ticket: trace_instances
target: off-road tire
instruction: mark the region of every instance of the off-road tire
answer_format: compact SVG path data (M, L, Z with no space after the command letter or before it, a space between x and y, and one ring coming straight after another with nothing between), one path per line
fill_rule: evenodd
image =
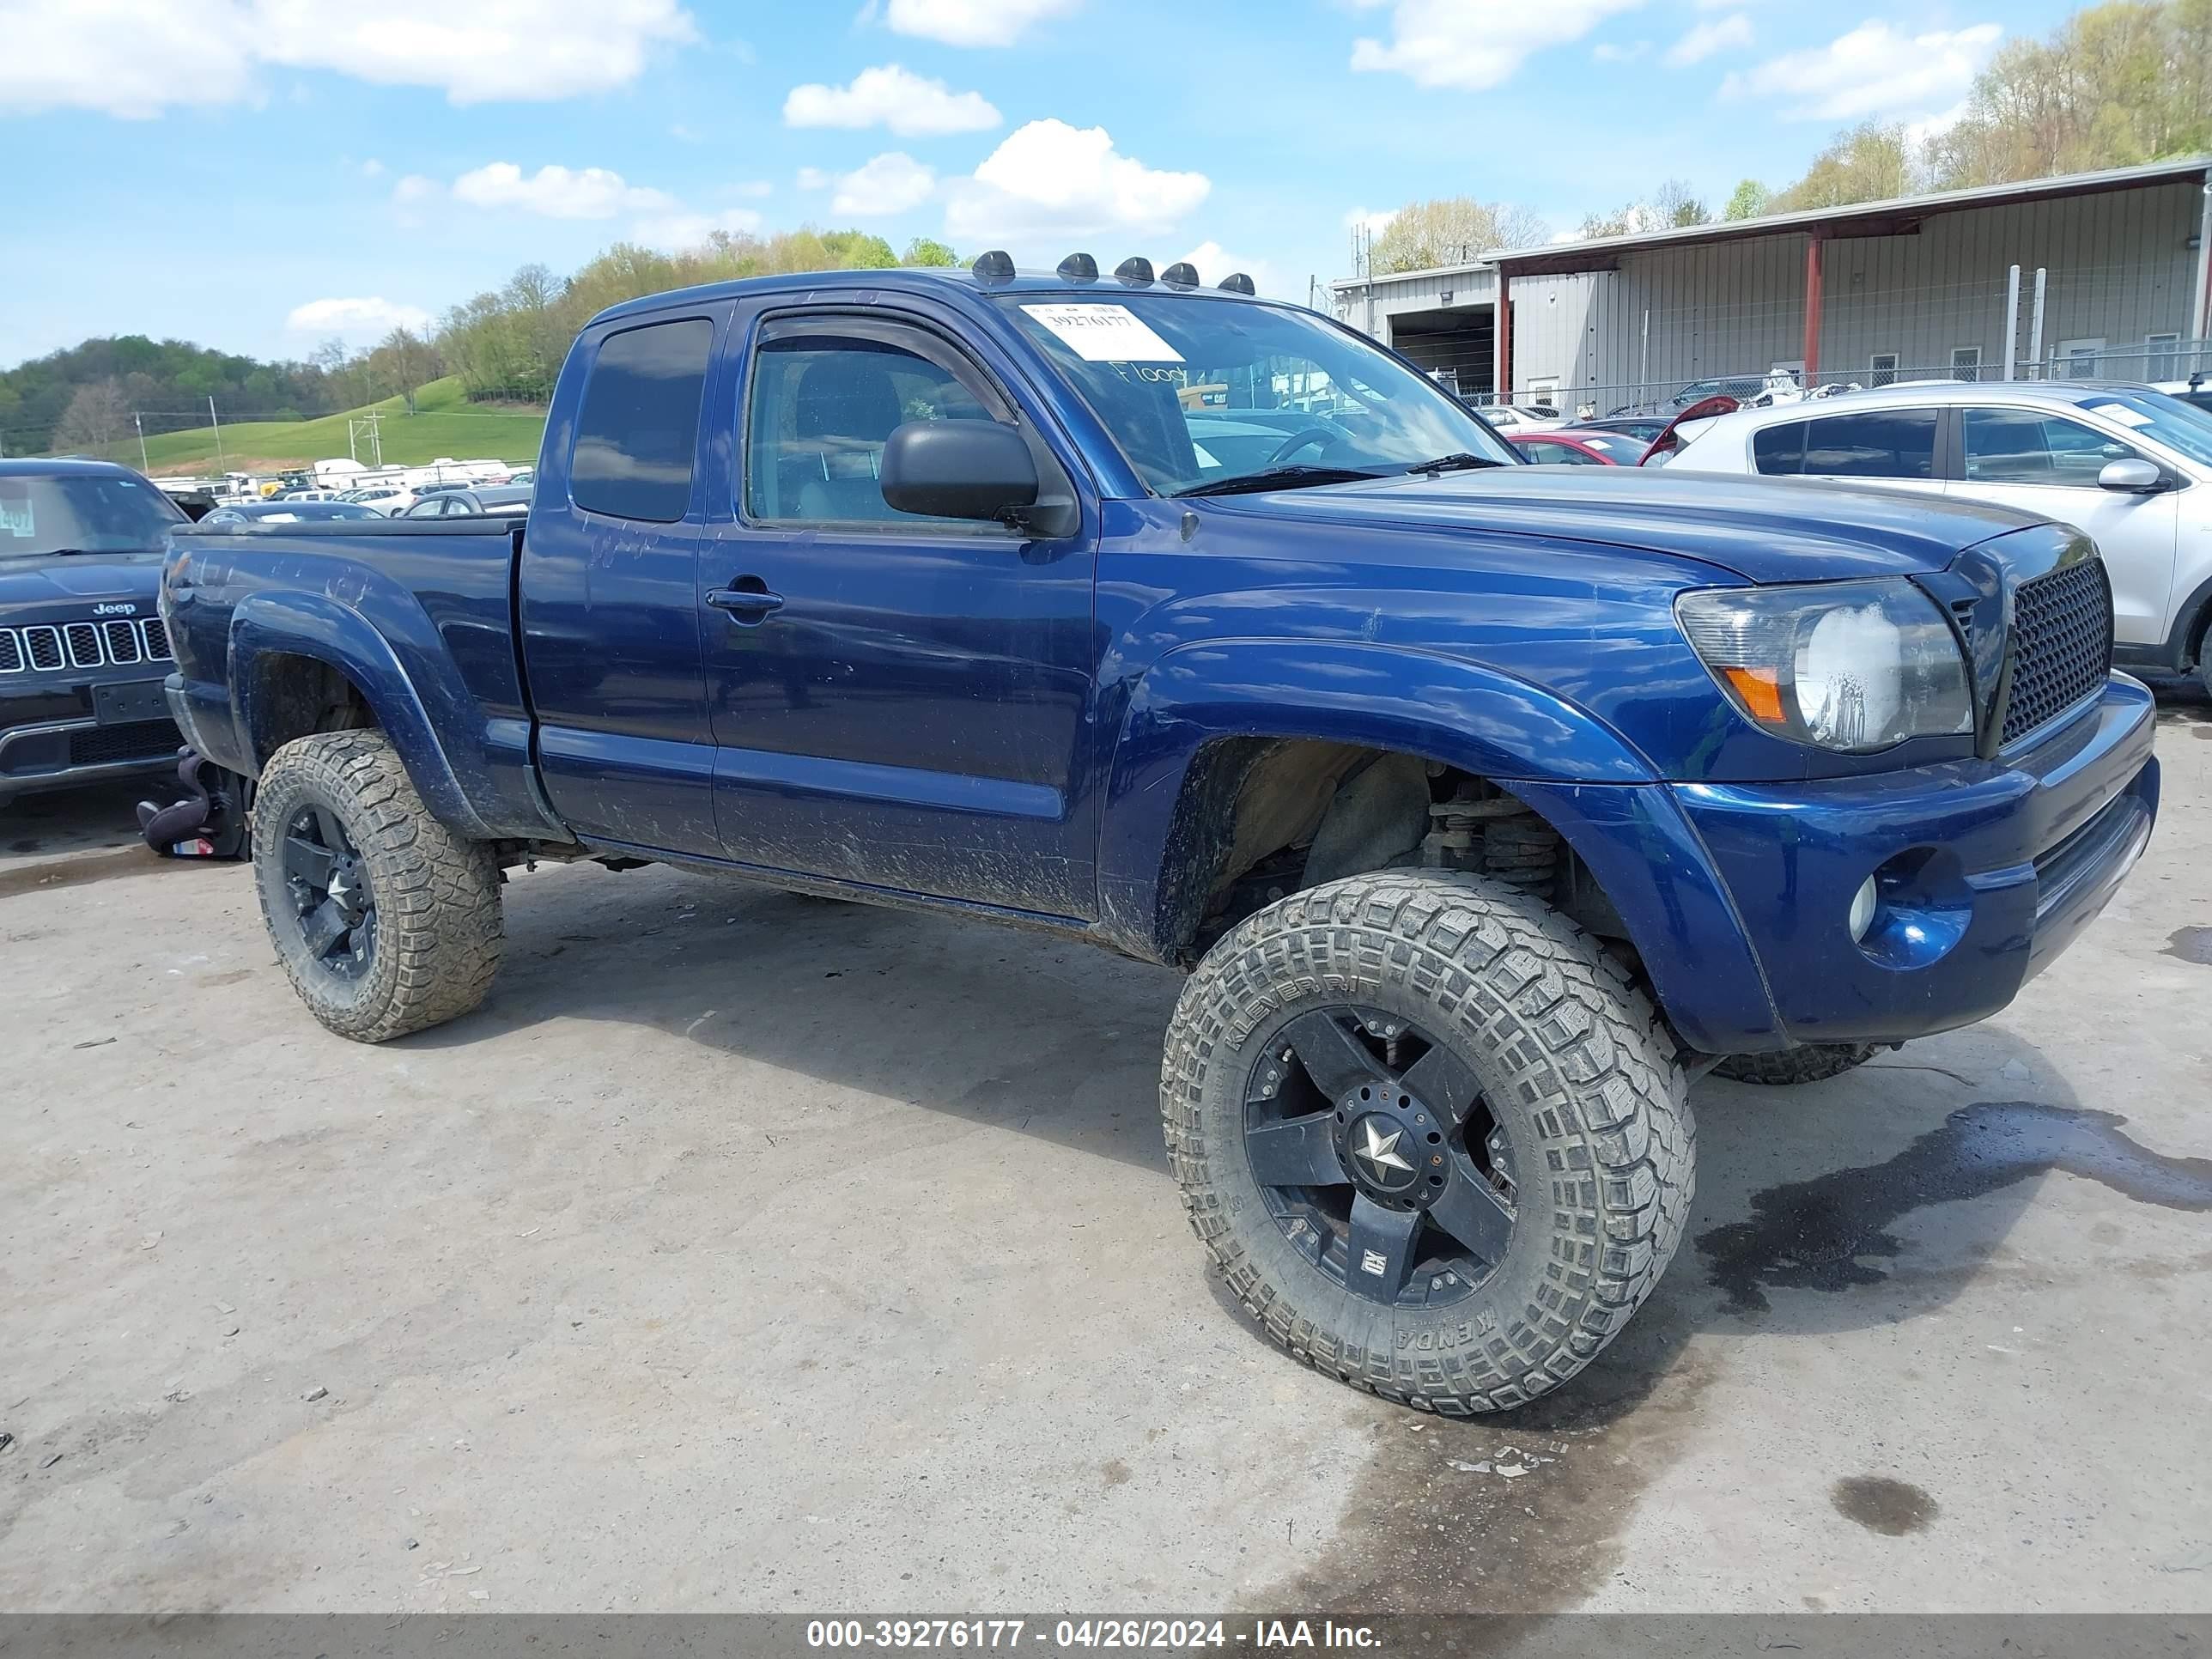
M1167 1146L1192 1226L1265 1334L1296 1358L1346 1383L1417 1409L1461 1417L1509 1408L1555 1389L1592 1361L1646 1298L1679 1245L1693 1194L1693 1121L1674 1048L1650 1004L1586 932L1535 897L1498 881L1461 874L1406 871L1352 877L1291 895L1243 921L1206 954L1182 989L1165 1042L1161 1100ZM1254 1061L1302 1012L1348 1003L1398 1014L1444 1040L1481 1083L1483 1101L1514 1142L1521 1185L1509 1243L1489 1278L1443 1308L1390 1306L1355 1296L1292 1245L1264 1200L1244 1146L1244 1095Z
M264 924L294 989L323 1026L360 1042L380 1042L451 1021L480 1005L498 969L503 942L500 867L489 845L462 840L431 815L382 732L349 729L301 738L280 748L263 772L253 810L253 863ZM379 937L368 970L354 981L340 980L310 958L295 926L281 925L275 907L284 904L281 843L293 815L311 801L335 812L362 856L376 903Z
M1827 1080L1862 1066L1878 1051L1879 1044L1810 1044L1780 1052L1734 1055L1725 1058L1714 1069L1717 1075L1737 1082L1770 1086L1784 1086Z

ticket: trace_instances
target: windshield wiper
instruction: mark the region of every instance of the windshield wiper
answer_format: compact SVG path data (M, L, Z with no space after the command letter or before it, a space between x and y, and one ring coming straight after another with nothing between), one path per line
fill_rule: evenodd
M1504 466L1509 463L1464 452L1455 452L1441 457L1412 465L1403 469L1406 474L1431 474L1454 471Z
M1381 476L1374 471L1307 464L1288 464L1256 471L1206 482L1174 492L1175 498L1227 495L1366 480Z

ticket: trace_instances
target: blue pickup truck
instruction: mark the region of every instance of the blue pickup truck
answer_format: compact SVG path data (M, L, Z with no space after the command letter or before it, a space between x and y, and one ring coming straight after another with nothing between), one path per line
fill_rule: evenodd
M331 1030L375 1042L465 1014L487 994L501 951L501 867L532 859L666 861L799 890L1039 928L1189 971L1165 1040L1160 1105L1188 1218L1239 1296L1284 1348L1344 1381L1423 1409L1462 1414L1511 1407L1571 1378L1623 1328L1677 1248L1692 1193L1692 1075L1802 1082L1999 1010L2096 915L2147 842L2158 802L2150 695L2110 668L2110 592L2096 550L2072 530L2012 514L1810 483L1530 466L1412 365L1322 317L1173 268L1018 273L998 254L968 273L871 272L745 281L627 302L583 330L557 382L528 520L178 532L163 577L175 716L205 757L259 781L252 848L266 926L299 995Z

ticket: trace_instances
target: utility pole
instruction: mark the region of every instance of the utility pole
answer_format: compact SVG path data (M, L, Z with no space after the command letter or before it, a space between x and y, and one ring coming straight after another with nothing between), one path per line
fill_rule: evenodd
M220 434L219 420L217 416L215 400L210 393L207 399L218 454L219 469L227 472L227 460L223 453Z
M143 428L143 416L138 411L133 411L133 418L142 453L142 471L150 475L150 464L149 460Z

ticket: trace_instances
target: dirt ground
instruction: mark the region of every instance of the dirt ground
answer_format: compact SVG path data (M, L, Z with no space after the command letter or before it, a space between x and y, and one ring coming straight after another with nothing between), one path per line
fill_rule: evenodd
M1798 1091L1699 1084L1700 1185L1691 1240L1630 1332L1570 1389L1511 1418L1450 1425L1380 1404L1306 1371L1261 1340L1224 1294L1181 1218L1159 1140L1155 1083L1173 975L1029 935L732 887L665 870L540 869L509 887L507 964L480 1014L380 1050L347 1045L312 1024L275 968L243 869L160 864L134 846L126 790L0 808L0 1607L20 1610L962 1610L997 1609L2212 1610L2212 707L2177 697L2163 716L2166 803L2148 856L2100 923L2005 1015Z

